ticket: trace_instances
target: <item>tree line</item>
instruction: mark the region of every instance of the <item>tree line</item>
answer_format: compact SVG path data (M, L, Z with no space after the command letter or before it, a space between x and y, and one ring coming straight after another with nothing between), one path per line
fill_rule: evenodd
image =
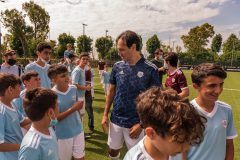
M180 37L187 51L183 52L181 46L172 47L163 43L155 34L146 41L146 49L149 54L148 58L150 59L154 57L154 53L157 48L161 48L165 52L174 50L177 54L178 53L181 64L185 64L192 65L204 62L215 62L230 66L240 66L240 39L234 34L230 35L224 43L221 34L215 34L214 27L206 22L205 24L191 28L187 34ZM49 37L49 27L50 17L47 11L39 5L32 1L21 4L23 12L21 12L16 9L6 10L1 13L1 22L8 31L8 39L11 49L15 50L20 57L29 57L34 56L36 46L39 42L46 41ZM58 42L54 40L48 40L53 49L53 57L58 58L63 57L63 54L66 49L66 45L70 43L77 48L75 48L76 53L87 52L93 55L93 39L86 35L81 35L75 39L71 34L63 33L58 36ZM95 40L95 47L99 58L115 61L120 60L115 44L111 36L103 36ZM0 46L1 51L5 50L7 46L6 42ZM25 23L28 17L30 24Z

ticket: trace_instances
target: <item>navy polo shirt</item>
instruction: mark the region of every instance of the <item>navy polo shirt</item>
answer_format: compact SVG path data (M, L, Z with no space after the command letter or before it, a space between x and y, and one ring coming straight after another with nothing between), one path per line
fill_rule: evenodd
M113 107L110 120L113 123L121 127L127 128L131 128L132 126L140 121L136 109L136 105L135 100L138 95L152 86L159 86L161 85L157 68L154 64L147 60L142 57L135 65L129 65L126 61L121 61L114 64L110 78L110 83L116 86L116 93L114 98Z

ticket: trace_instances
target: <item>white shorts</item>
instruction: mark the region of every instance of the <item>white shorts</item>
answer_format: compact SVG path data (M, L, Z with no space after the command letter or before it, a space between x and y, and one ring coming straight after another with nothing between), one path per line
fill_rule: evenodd
M85 145L84 132L81 132L81 133L72 138L66 139L58 139L59 154L60 160L72 160L72 155L75 158L81 158L85 156Z
M79 96L78 101L83 101L83 106L79 111L81 117L84 116L85 112L85 97L80 97Z
M129 133L129 128L124 128L117 125L111 122L110 121L109 127L108 142L107 142L110 149L112 149L117 150L122 148L124 141L127 147L129 151L129 149L130 149L140 141L144 136L144 130L142 130L142 131L137 139L134 139L130 138Z

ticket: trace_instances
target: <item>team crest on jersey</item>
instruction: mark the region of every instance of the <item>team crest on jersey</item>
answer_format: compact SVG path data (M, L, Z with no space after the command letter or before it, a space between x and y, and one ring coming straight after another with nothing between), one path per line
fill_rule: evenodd
M124 74L123 70L118 73L120 74Z
M227 128L227 120L222 120L222 124L224 128Z
M144 73L140 71L137 73L138 78L139 77L140 78L144 76Z
M175 81L174 77L173 79L172 77L172 83L176 82Z

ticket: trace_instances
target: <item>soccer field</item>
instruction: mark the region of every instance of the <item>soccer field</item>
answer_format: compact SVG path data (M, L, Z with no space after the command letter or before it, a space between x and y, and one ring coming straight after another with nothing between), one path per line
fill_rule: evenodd
M102 130L101 126L101 122L102 114L104 110L104 106L105 100L103 89L101 84L100 83L100 79L97 71L95 69L95 73L94 82L95 82L94 87L95 93L93 105L94 110L95 126L95 131L91 139L86 140L86 154L85 159L90 160L108 160L107 153L107 136ZM231 105L233 110L234 119L235 125L237 129L238 135L240 132L240 77L240 73L236 72L228 72L228 76L224 84L224 90L219 99ZM185 74L187 78L190 90L190 97L188 98L192 99L196 96L196 92L193 89L191 85L191 79L190 77L191 71L184 71ZM240 139L239 137L234 140L235 148L235 160L240 160ZM84 127L86 132L88 131L87 122L87 114L85 114L84 125ZM124 158L123 157L126 152L126 148L124 148L121 153L121 158Z

